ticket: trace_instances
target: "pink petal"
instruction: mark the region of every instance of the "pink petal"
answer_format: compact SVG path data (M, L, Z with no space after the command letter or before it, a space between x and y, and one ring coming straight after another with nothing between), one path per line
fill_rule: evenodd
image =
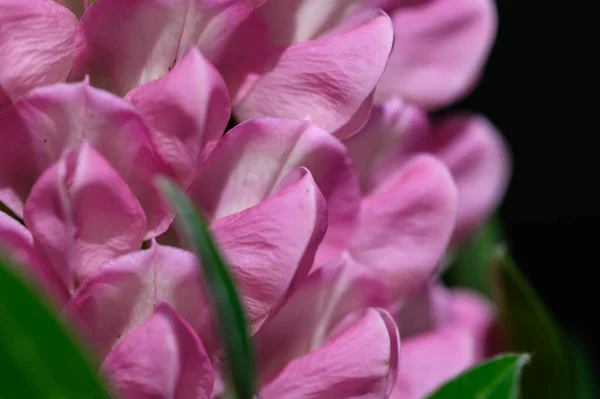
M151 138L158 153L162 158L176 173L183 186L187 188L196 174L203 157L203 151L207 143L217 140L222 136L229 120L231 110L226 86L221 77L211 64L206 61L196 48L191 48L172 72L157 80L134 89L126 97L138 110L151 130Z
M209 399L213 386L213 368L201 342L193 331L166 303L160 303L153 316L143 324L124 338L107 357L102 365L102 371L106 373L121 396L130 399Z
M284 181L278 192L258 205L218 220L213 224L212 229L222 251L227 259L245 302L249 318L254 322L256 328L283 299L293 282L304 279L313 264L315 254L327 227L327 210L325 201L310 174L305 168L297 168Z
M180 60L192 45L197 46L205 57L220 70L235 98L236 92L242 89L250 75L258 73L264 66L264 55L267 44L267 33L252 6L243 0L101 0L91 5L82 17L80 33L78 37L77 56L71 78L78 79L89 73L94 86L104 88L120 95L124 95L133 88L163 76Z
M212 331L209 308L201 285L195 256L191 252L155 244L149 249L125 255L107 264L95 275L86 280L74 295L67 308L66 312L82 330L94 345L95 352L101 359L126 336L151 317L155 310L157 302L166 302L198 333L206 347L210 347L210 341L203 338L209 338Z
M432 393L437 388L456 376L476 362L474 341L471 336L465 329L458 327L447 327L413 337L403 341L400 353L401 361L398 378L390 399L421 399Z
M298 43L279 48L271 56L269 69L261 78L242 101L234 107L237 118L244 120L259 116L275 116L279 117L310 120L316 125L332 133L346 125L361 108L373 91L385 68L392 44L393 31L388 17L381 13L366 22L347 32L313 41ZM355 132L345 129L341 133L346 136Z
M269 381L287 364L294 359L304 356L322 345L335 327L347 316L370 306L382 306L388 303L385 287L380 280L366 273L356 273L354 268L348 265L349 259L345 257L338 262L328 264L312 273L307 280L302 282L282 308L265 322L255 337L257 352L260 368L261 380Z
M98 270L108 261L126 253L136 251L141 247L146 228L146 220L140 204L116 171L90 146L84 142L78 151L72 151L44 172L33 188L25 207L24 214L25 223L50 260L69 291L73 292L80 282Z
M396 1L397 6L390 12L394 26L395 42L388 66L377 89L377 100L381 102L394 95L399 95L411 103L427 109L438 108L449 104L468 94L478 81L496 35L497 19L494 0L418 0L409 2Z
M511 170L511 163L508 145L503 139L500 133L488 120L481 116L461 114L452 116L438 123L430 141L426 145L426 150L434 154L449 167L459 191L459 203L457 221L453 240L458 241L469 235L484 222L498 206L508 186Z
M374 105L367 123L358 133L343 141L358 173L363 193L369 193L395 173L405 162L407 157L414 154L415 145L422 145L423 137L428 137L431 133L431 128L425 113L397 98L393 98L385 103Z
M33 88L44 85L65 81L71 69L74 53L75 34L77 23L77 19L68 9L54 2L45 0L3 0L0 4L0 64L0 84L11 98L15 100Z
M156 175L172 175L171 171L155 156L147 128L133 107L117 97L93 88L85 82L77 84L66 84L37 89L21 99L11 107L0 114L0 140L5 144L0 147L0 199L16 213L21 216L23 203L34 183L44 170L59 159L64 150L80 145L84 140L90 143L111 165L122 177L139 200L146 214L148 225L146 239L166 230L172 218L171 214L154 184Z
M408 295L432 276L446 250L455 221L457 197L456 188L446 167L435 158L427 155L421 155L415 157L399 172L362 201L359 226L355 233L349 250L350 254L358 263L371 270L387 282L396 300L403 301Z
M5 108L9 107L12 103L11 99L1 85L0 86L0 112Z
M192 188L191 196L204 211L209 219L214 220L243 210L258 204L273 194L284 177L297 166L305 166L311 173L328 204L328 229L317 256L317 265L338 258L349 242L356 221L359 197L359 189L353 169L342 145L333 137L307 122L267 118L246 121L228 132L205 162Z
M469 330L474 338L476 349L476 356L478 361L483 359L488 352L488 342L495 319L495 311L491 303L485 298L473 292L465 290L452 290L450 294L449 309L451 322L461 326Z
M355 0L331 0L327 1L317 0L270 0L259 9L268 22L272 42L276 45L285 45L314 39L341 23L346 17L361 5L361 1Z
M0 253L3 257L8 255L14 258L23 268L24 272L36 282L55 300L60 307L65 303L67 296L66 287L61 283L60 279L48 265L47 259L43 256L35 245L31 234L23 225L3 212L0 212Z
M310 398L345 398L378 399L387 397L394 384L398 361L399 342L397 330L390 316L384 311L369 309L361 317L318 349L289 363L278 376L261 390L261 398L293 398L297 399Z

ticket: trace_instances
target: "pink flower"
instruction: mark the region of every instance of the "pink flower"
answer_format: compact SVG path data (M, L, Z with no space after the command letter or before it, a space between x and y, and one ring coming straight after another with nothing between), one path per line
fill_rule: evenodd
M10 61L0 66L0 82L10 99L15 100L36 87L60 82L81 80L89 74L91 84L122 96L139 86L163 76L180 62L190 47L197 47L223 77L229 91L236 117L243 121L260 115L310 120L319 127L342 136L355 132L367 116L369 99L384 70L391 49L393 33L390 19L382 13L376 14L349 29L327 38L312 41L307 37L297 43L270 43L269 28L260 14L245 0L173 0L131 1L109 0L96 1L87 8L79 21L69 9L49 0L33 0L25 3L15 0L1 0L0 5L0 58ZM80 3L65 1L78 15L81 11Z
M467 114L458 114L430 122L424 112L395 98L374 107L367 125L356 135L344 141L356 166L363 192L369 193L385 183L397 171L405 166L416 154L427 153L434 155L448 167L458 190L458 204L456 224L453 228L453 244L471 235L491 214L497 207L507 188L511 169L509 149L497 129L482 116Z

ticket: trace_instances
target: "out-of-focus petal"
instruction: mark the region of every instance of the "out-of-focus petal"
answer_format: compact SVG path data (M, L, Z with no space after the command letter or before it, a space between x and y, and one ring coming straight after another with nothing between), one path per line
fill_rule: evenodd
M222 73L234 98L244 85L249 75L258 73L263 67L267 45L267 34L252 5L243 0L102 0L94 3L87 9L81 20L81 27L77 42L77 55L71 79L79 79L88 73L94 86L103 88L122 96L135 87L163 76L181 60L190 46L197 46L201 52Z
M455 221L457 202L457 192L450 173L440 161L429 155L419 155L405 165L403 169L362 201L359 226L354 235L349 250L350 254L357 262L381 276L391 289L395 300L404 301L411 292L424 284L427 279L433 275L446 249Z
M269 0L259 8L268 23L271 36L271 42L276 45L285 45L314 39L333 28L361 5L361 0L332 0L328 1L316 0Z
M24 218L26 224L60 276L68 290L72 292L84 279L98 270L107 262L123 254L140 249L146 230L146 221L142 207L126 184L112 167L88 144L84 143L79 150L68 153L46 171L35 184L25 205Z
M421 334L402 341L402 345L400 353L401 361L398 378L390 399L421 399L432 393L437 388L456 376L476 362L474 341L470 333L462 327L448 326L425 334Z
M495 5L493 0L417 0L415 1L397 1L389 12L394 25L395 43L387 68L377 89L376 100L381 102L394 95L399 95L409 102L425 109L438 108L449 104L469 93L478 81L496 35L497 21Z
M362 316L345 327L318 349L289 363L274 380L266 384L261 391L261 397L266 399L285 398L307 399L311 398L347 398L378 399L387 397L395 382L400 347L397 329L390 316L384 311L367 309Z
M386 15L380 13L354 29L340 34L306 42L297 43L277 49L269 61L270 66L242 101L236 105L234 111L237 117L244 120L259 116L272 116L297 119L306 119L329 132L333 133L348 124L370 96L381 76L386 65L392 44L393 33L390 21ZM344 129L340 132L347 136L356 132ZM355 120L353 125L361 126ZM360 112L366 118L367 114Z
M424 149L432 153L448 166L458 187L459 199L457 222L453 238L455 242L463 239L469 235L485 221L498 206L506 191L509 182L511 170L511 159L508 146L497 129L484 117L476 115L461 114L452 116L437 123L434 131Z
M196 174L203 157L203 152L207 143L217 140L222 136L228 122L231 110L226 86L219 74L212 65L205 60L196 48L192 47L175 68L162 78L139 87L127 94L126 99L134 105L150 128L152 141L159 155L175 172L184 188L188 188Z
M211 227L222 252L226 257L245 301L247 312L255 328L285 299L285 295L294 281L300 281L306 277L313 263L315 254L327 227L326 203L310 174L305 168L297 168L285 179L277 192L258 205L218 220Z
M44 0L1 0L0 5L0 70L0 84L12 100L16 100L30 90L39 86L65 81L71 69L74 56L75 35L77 24L77 18L67 9L61 5L52 1Z
M102 370L113 384L119 394L128 399L209 399L213 388L213 369L209 358L202 344L192 329L165 303L160 303L151 318L124 338L107 357L102 365Z
M148 129L133 106L113 95L91 87L87 82L75 84L64 84L36 89L0 114L0 140L4 143L0 148L0 199L13 211L20 216L25 199L34 183L44 170L59 159L64 150L78 146L84 141L89 142L111 165L122 177L139 200L146 214L148 231L145 238L154 236L165 231L173 218L155 184L155 177L160 174L170 176L174 173L156 156L149 138Z
M354 170L342 144L330 135L307 122L272 118L261 118L242 123L227 133L206 161L192 187L191 196L204 211L209 219L214 220L246 209L259 203L273 194L284 177L297 166L303 166L310 170L328 205L328 229L317 256L317 264L336 259L347 246L356 223L360 193Z
M451 312L452 301L451 296L446 289L436 282L428 282L416 292L411 295L406 303L402 306L397 315L397 319L401 335L403 339L411 337L420 334L424 334L453 322Z

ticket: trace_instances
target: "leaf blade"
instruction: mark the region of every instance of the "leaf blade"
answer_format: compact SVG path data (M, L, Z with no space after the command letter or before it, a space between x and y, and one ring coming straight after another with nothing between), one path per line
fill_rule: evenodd
M254 364L253 353L245 315L242 304L226 264L219 252L216 244L209 233L206 225L195 209L192 203L173 181L162 177L158 183L177 215L177 224L198 257L202 266L217 322L218 330L222 338L226 356L227 368L235 397L239 399L252 399L255 391Z

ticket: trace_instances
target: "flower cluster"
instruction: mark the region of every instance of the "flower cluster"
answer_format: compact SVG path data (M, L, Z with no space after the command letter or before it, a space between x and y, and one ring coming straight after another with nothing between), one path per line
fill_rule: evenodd
M510 170L508 150L496 129L482 116L463 113L432 120L428 114L465 96L477 82L496 33L493 0L27 0L0 0L0 204L0 240L89 342L103 374L122 398L212 398L224 393L222 353L197 261L172 228L173 215L155 184L158 176L172 177L202 211L238 285L248 317L257 356L260 399L420 398L486 356L486 335L494 316L492 307L473 293L446 289L436 278L447 253L476 229L492 212L505 191ZM240 122L226 132L231 120Z

